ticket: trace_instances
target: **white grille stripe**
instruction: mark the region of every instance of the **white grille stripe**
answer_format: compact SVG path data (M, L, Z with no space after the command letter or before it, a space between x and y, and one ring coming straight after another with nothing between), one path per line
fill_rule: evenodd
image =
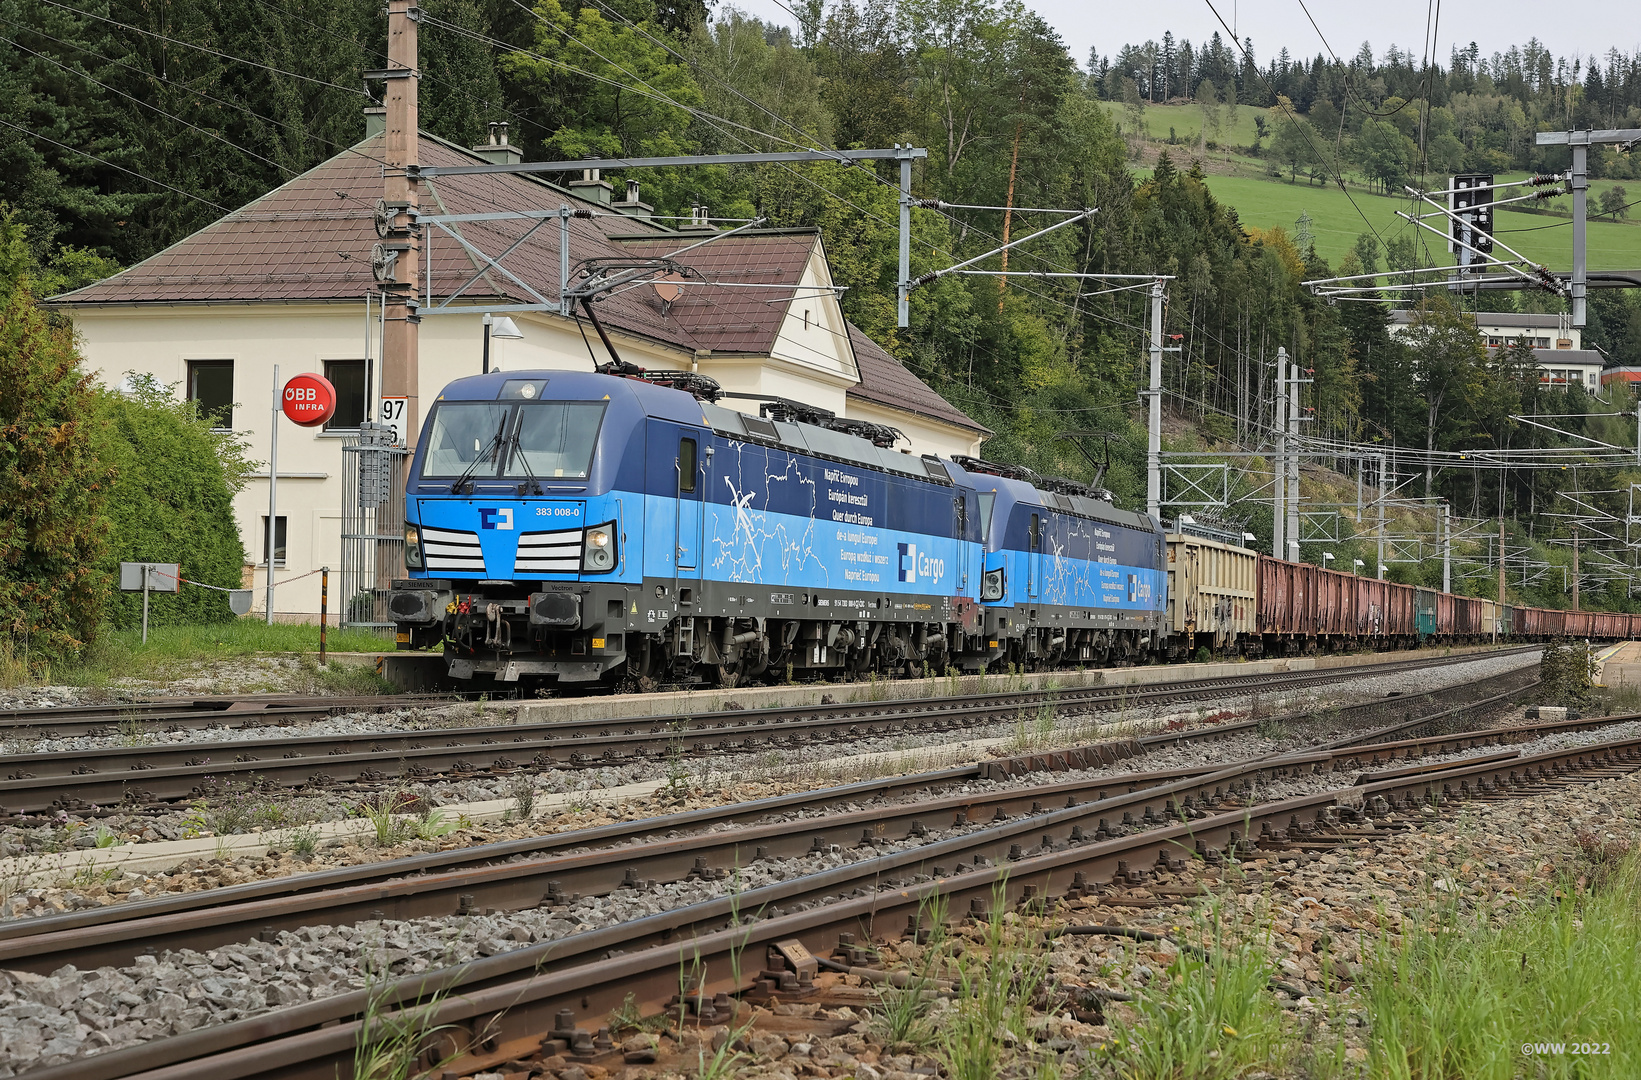
M476 533L423 527L421 531L426 568L430 571L469 571L482 573L486 570L481 547Z
M580 570L581 546L581 530L570 530L527 534L520 536L515 571L573 573Z

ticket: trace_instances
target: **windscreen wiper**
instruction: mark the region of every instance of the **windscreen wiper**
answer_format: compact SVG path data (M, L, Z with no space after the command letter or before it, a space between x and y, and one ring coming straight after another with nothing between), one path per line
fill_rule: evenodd
M508 471L510 472L514 456L526 475L528 481L518 484L516 490L519 496L544 494L539 482L528 465L527 458L521 447L523 417L521 416L509 444L511 450L505 450Z
M507 418L504 414L502 421L493 437L464 472L450 488L453 495L471 494L473 490L471 480L478 467L484 462L488 454L493 465L502 443Z

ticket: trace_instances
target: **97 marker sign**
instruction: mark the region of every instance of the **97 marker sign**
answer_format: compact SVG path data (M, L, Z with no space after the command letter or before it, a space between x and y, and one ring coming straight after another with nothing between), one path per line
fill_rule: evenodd
M383 397L381 401L380 417L382 423L393 429L394 435L393 446L407 446L407 426L406 419L408 398L403 397Z

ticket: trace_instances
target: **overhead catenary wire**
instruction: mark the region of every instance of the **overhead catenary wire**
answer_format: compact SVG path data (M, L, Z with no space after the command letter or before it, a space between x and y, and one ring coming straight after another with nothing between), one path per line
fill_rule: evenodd
M5 42L62 70L80 76L94 85L132 101L145 108L275 168L289 177L297 175L297 171L257 152L237 144L218 133L195 124L125 91L104 83L88 73L28 47L10 37L0 37L0 42Z
M459 26L424 16L424 21L456 33L462 34L610 85L626 89L672 105L711 124L725 124L764 138L773 138L793 146L808 147L718 116L698 107L686 105L655 89L642 79L604 57L562 28L549 23L556 30L615 68L638 80L649 92L644 91L612 79L590 73L559 60L519 48ZM897 224L820 184L807 174L784 163L776 163L779 167L815 189L872 219L890 225ZM1023 288L1023 292L1048 302L1069 308L1068 301ZM926 241L914 238L922 246L937 254L945 254L944 250ZM542 16L514 0L515 4L539 21L548 22ZM730 132L724 132L749 147L755 149L743 136ZM870 170L865 173L880 182L888 184ZM1025 253L1040 261L1047 261L1044 257L1035 253Z
M546 23L600 59L633 78L637 79L645 86L676 106L690 111L695 115L712 123L726 123L772 140L796 148L811 149L810 134L788 119L780 116L721 79L714 73L707 72L715 82L760 111L790 128L806 141L799 142L723 118L694 107L684 105L649 84L627 69L621 67L587 45L564 28L550 23L532 9L527 7L519 0L512 0L513 4L530 14L539 21ZM625 15L609 7L598 0L593 0L611 16L643 36L698 72L700 68L686 56L665 42L657 39ZM919 205L925 209L933 209L948 220L968 228L968 223L960 221L936 207L932 207L920 201ZM828 189L819 188L830 196L866 213L871 213ZM865 169L866 174L882 185L893 188L897 187L870 169ZM1001 242L999 238L984 230L975 229L976 233L985 239ZM1046 258L1035 252L1021 252L1022 256L1033 258L1040 262L1048 262ZM814 182L789 166L783 166L786 170L818 187ZM1028 212L1029 208L1014 208L1019 212ZM1040 298L1049 299L1038 293L1030 293ZM1053 211L1063 213L1077 213L1080 211ZM885 219L873 214L880 221ZM989 209L1007 209L999 207Z
M243 103L215 96L192 86L186 86L161 74L136 67L123 61L110 58L83 45L53 36L30 26L0 17L0 23L20 28L30 34L41 37L106 63L118 66L139 76L185 92L188 96L199 98L234 109L254 118L291 132L312 138L331 151L347 153L384 166L385 161L354 146L343 146L314 133L256 111Z
M1204 0L1212 13L1233 40L1248 62L1249 66L1281 108L1286 117L1307 141L1318 160L1326 161L1306 128L1298 123L1291 110L1281 104L1281 99L1240 41L1236 41L1234 35L1214 4L1213 0ZM1383 248L1388 246L1384 238L1363 211L1349 191L1341 171L1335 165L1334 178L1341 191Z

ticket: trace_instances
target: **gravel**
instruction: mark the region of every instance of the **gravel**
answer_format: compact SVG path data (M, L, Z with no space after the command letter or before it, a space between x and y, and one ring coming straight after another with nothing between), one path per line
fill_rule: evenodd
M544 823L549 832L586 825L586 810L602 810L599 791L641 781L668 778L695 792L690 808L813 788L874 774L848 759L874 753L888 755L875 775L914 772L981 760L990 755L1115 738L1108 713L1095 717L1060 717L1053 732L1030 730L1034 722L989 725L968 730L959 742L945 734L861 738L791 751L734 754L682 761L546 771L534 776L536 791L573 794L572 805L556 822ZM0 856L94 845L99 829L122 842L173 840L192 835L248 831L259 823L243 817L236 823L219 809L208 806L168 812L93 816L61 813L0 830ZM1250 732L1207 743L1158 748L1145 757L1084 774L1095 777L1238 760L1259 754L1302 749L1333 734L1325 717L1320 724L1290 724L1273 739ZM1381 697L1392 691L1414 694L1524 666L1522 657L1497 657L1442 668L1355 679L1339 686L1296 692L1289 712L1302 715L1341 701ZM132 875L114 882L14 897L0 915L52 914L68 893L78 897L69 907L117 902L135 888L150 896L156 888L175 891L175 884ZM407 710L402 714L354 714L290 727L291 731L373 730L383 722L436 727L496 720L496 710L460 705L436 710ZM279 817L278 829L346 817L350 799L289 794L231 800L235 811L250 809ZM476 778L419 783L409 790L431 807L513 798L517 778ZM499 829L464 829L454 841L472 844L541 832L543 824ZM322 866L379 860L391 852L351 847L345 855L323 851L318 861ZM1239 714L1205 704L1189 715L1152 709L1151 726L1202 716L1225 718ZM607 821L679 810L663 797L645 803ZM263 863L246 872L249 877L292 872L292 861ZM267 732L226 730L243 738ZM1005 742L996 748L981 745L987 739ZM1012 782L1028 785L1038 782L1027 778ZM1275 708L1267 698L1260 708Z
M276 940L144 957L128 968L81 971L65 966L48 976L0 973L0 1076L364 987L372 979L415 973L519 948L721 895L723 883L688 881L550 908L448 920L377 921L279 934ZM1631 775L1504 801L1470 803L1456 816L1428 820L1422 828L1333 853L1299 857L1264 856L1242 865L1246 880L1228 895L1221 886L1222 921L1264 945L1285 980L1311 992L1293 1007L1359 1050L1364 1012L1347 990L1322 1007L1323 958L1348 980L1357 970L1363 951L1381 932L1398 933L1436 896L1456 897L1467 909L1500 918L1536 899L1559 868L1576 859L1573 835L1582 831L1633 839L1641 827L1641 776ZM1058 938L1050 963L1060 983L1124 990L1153 978L1175 951L1174 945L1083 937ZM767 1077L821 1075L808 1066L821 1061L845 1070L892 1059L892 1049L876 1046L862 1027L852 1035L806 1039L764 1037L757 1053ZM1185 902L1135 909L1106 898L1071 904L1069 921L1117 922L1169 931L1192 922L1193 906ZM876 854L882 850L758 864L743 872L743 888ZM1109 1028L1062 1018L1034 1017L1039 1035L1085 1047L1109 1037ZM1136 888L1126 894L1144 901L1153 894ZM1177 884L1196 881L1194 865Z
M266 942L254 941L201 952L185 949L140 959L134 965L82 973L68 966L45 978L11 972L0 980L0 1069L21 1070L251 1016L275 1008L363 988L374 981L462 963L720 897L732 889L744 891L984 829L979 822L866 848L835 848L825 854L756 862L726 881L686 880L579 899L567 905L491 915L363 922L349 926L312 927ZM1343 894L1383 910L1382 884L1396 891L1395 872L1407 863L1388 858L1362 870L1364 851L1319 856L1318 865L1347 866L1369 883L1369 891ZM1537 813L1546 805L1556 808L1547 820L1579 826L1583 818L1565 813L1565 804L1590 789L1582 787L1508 803L1476 804L1482 815ZM1252 796L1266 802L1336 788L1349 781L1336 774L1273 779L1257 785ZM1162 767L1164 756L1223 761L1245 755L1246 747L1223 744L1175 749L1141 759L1145 767ZM1520 745L1523 755L1599 741L1603 733L1574 733ZM1295 980L1320 979L1299 948L1280 958L1282 970ZM1030 777L999 784L976 781L941 794L1033 785ZM1124 960L1123 946L1089 945L1110 964ZM770 822L797 821L818 813L810 809L770 816ZM1622 737L1641 728L1631 722L1604 737ZM1101 769L1080 774L1089 778L1132 770ZM1477 753L1464 751L1425 760L1457 760ZM1037 779L1059 782L1074 774L1038 774ZM832 809L848 810L883 804L880 799ZM14 1016L20 1029L14 1038L4 1025ZM1450 823L1433 822L1431 834L1442 835ZM1611 796L1602 796L1602 813L1612 814ZM1309 931L1309 921L1291 926L1297 936ZM1262 858L1247 868L1258 874L1267 864ZM1542 823L1528 834L1544 839ZM1376 913L1371 926L1384 925Z

